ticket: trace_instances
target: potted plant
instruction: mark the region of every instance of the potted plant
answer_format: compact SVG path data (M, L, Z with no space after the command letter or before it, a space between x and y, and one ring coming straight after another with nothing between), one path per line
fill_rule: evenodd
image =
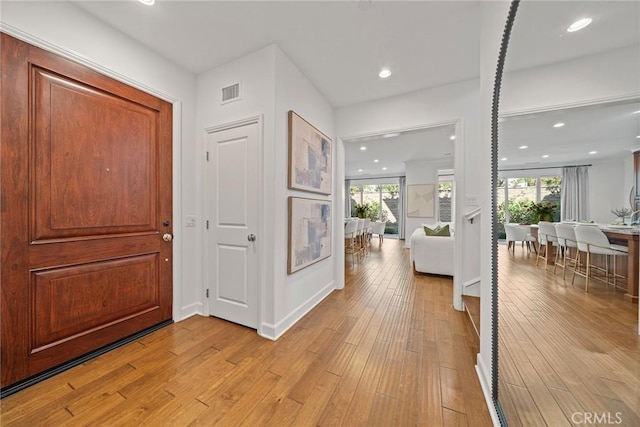
M554 218L557 207L557 205L546 200L544 200L537 203L533 202L529 205L529 210L533 216L534 222L547 221L552 222Z
M621 224L625 224L625 217L628 217L632 214L632 210L628 208L623 208L619 209L615 209L610 211L619 219L615 222Z
M367 218L368 214L371 209L371 205L368 203L356 203L354 207L358 218Z

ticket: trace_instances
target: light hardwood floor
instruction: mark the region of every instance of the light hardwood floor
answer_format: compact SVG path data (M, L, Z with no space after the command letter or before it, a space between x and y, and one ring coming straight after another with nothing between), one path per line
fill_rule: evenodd
M509 426L619 425L626 426L640 426L640 338L637 334L638 305L623 301L624 290L617 291L599 281L590 281L588 294L584 290L584 279L576 276L575 285L571 286L571 275L567 270L567 280L563 281L560 268L553 274L553 266L535 265L535 255L517 246L514 254L507 252L506 246L499 246L499 395Z
M336 425L353 426L490 426L491 422L474 368L478 348L477 339L466 314L452 309L452 282L450 278L412 274L404 241L388 239L380 246L374 241L371 253L363 263L346 263L346 288L334 292L275 343L262 338L254 331L218 319L196 316L170 326L4 399L1 403L2 426L122 425L193 426L225 425L232 426Z

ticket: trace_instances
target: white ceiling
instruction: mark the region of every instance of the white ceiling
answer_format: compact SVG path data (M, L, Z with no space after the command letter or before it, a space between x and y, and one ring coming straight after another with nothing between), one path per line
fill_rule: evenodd
M631 149L640 148L640 139L635 138L640 134L640 100L621 103L601 104L585 107L572 108L541 113L514 116L501 119L499 125L499 158L508 158L499 162L499 169L511 169L519 167L550 167L556 165L587 163L605 158L628 156ZM552 126L559 122L566 124L562 127L556 128ZM529 147L525 149L519 149L524 145ZM543 154L550 156L542 159ZM588 154L595 150L597 154Z
M275 43L281 48L334 107L347 105L414 91L420 89L478 77L479 45L477 39L479 28L479 4L474 1L158 1L151 7L131 1L75 1L79 7L173 61L197 74L211 69ZM382 81L377 74L382 67L390 67L394 75Z
M621 103L604 104L510 117L501 119L499 126L499 157L509 159L498 163L501 170L522 167L543 167L568 164L586 163L603 159L628 155L631 149L640 148L640 114L632 114L640 109L640 99ZM519 8L510 41L505 68L506 73L519 69L562 61L569 58L601 53L617 48L635 45L640 52L640 1L522 1ZM591 17L593 21L590 26L578 32L568 33L566 29L568 24L584 17ZM559 122L565 123L564 127L554 129L553 124ZM518 149L525 144L528 149ZM638 61L636 56L629 61Z
M480 6L478 1L251 1L175 1L159 0L151 7L130 1L73 1L77 6L178 64L198 74L275 43L281 48L335 108L478 77L479 72L479 26ZM510 48L506 67L513 70L594 54L640 42L640 1L534 1L521 1ZM444 152L453 152L453 143L448 138L451 128L427 130L397 137L366 141L370 149L363 153L347 144L347 175L358 175L357 168L375 173L374 157L384 161L388 168L384 173L403 173L402 163L410 153L417 158L446 158ZM538 145L527 152L528 157L506 151L512 165L540 161L541 150L551 155L551 149L566 146L563 156L554 153L554 160L567 159L585 151L579 146L573 155L569 138L555 139L561 132L543 135L548 118L539 117L504 122L500 130L509 141L501 141L501 151L509 149L509 144L523 144L523 135L531 135ZM613 151L610 135L630 132L633 126L612 128L599 123L600 113L589 118L568 117L565 133L580 127L593 144L607 140ZM586 15L592 16L595 22L584 31L568 34L565 30L568 24ZM390 67L394 74L388 79L380 80L376 74L382 66ZM611 117L604 122L615 123L615 118ZM606 133L598 137L598 129Z
M382 175L398 176L405 173L405 161L422 159L450 161L453 168L454 141L449 138L455 134L455 126L448 125L403 133L397 136L377 137L345 142L345 176L351 178L364 178L369 176ZM360 150L363 146L368 148L364 151ZM380 162L375 162L376 158Z

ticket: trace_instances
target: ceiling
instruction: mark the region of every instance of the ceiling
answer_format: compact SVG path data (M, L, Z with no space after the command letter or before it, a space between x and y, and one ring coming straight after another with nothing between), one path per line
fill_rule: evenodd
M421 159L448 161L452 164L448 167L453 168L454 140L449 138L455 134L455 125L447 125L420 130L405 132L399 135L388 134L381 137L363 138L345 142L345 176L351 178L364 178L369 176L382 175L396 176L405 174L405 161ZM364 152L361 147L367 147Z
M479 3L474 1L171 1L156 0L156 5L148 6L131 1L74 1L77 6L178 64L197 74L207 71L275 43L281 48L334 107L368 101L453 82L475 78L479 75L479 46L477 38L479 30ZM394 74L386 80L378 78L381 67L389 67Z
M501 118L499 125L499 158L508 158L499 162L499 169L510 169L586 163L603 159L628 155L631 149L640 148L640 112L640 99L630 101L602 104ZM572 58L600 53L623 47L637 46L638 56L629 57L629 61L640 61L640 1L560 1L556 2L540 1L524 1L520 5L511 37L505 67L506 79L509 71L567 60L567 51ZM568 24L584 17L592 17L593 23L583 30L572 33L565 31ZM554 123L565 123L564 127L554 128ZM525 144L528 148L520 149Z
M640 99L627 102L603 104L501 118L499 125L499 169L511 169L521 167L542 167L582 163L609 158L628 155L631 149L640 148L640 139L635 137L640 135ZM553 128L555 123L565 123L563 127ZM526 149L519 148L526 145Z
M77 6L196 75L273 44L277 44L334 107L350 105L479 77L479 54L480 6L479 1L205 1L177 1L159 0L151 7L130 1L73 1ZM640 1L535 1L521 1L510 47L520 46L509 51L506 65L510 71L603 52L615 48L631 45L640 41ZM614 152L614 141L620 141L620 147L637 144L636 140L621 142L636 130L607 114L625 113L614 109L581 117L582 110L561 112L568 125L560 132L550 133L546 123L556 118L541 116L513 119L501 123L501 152L508 157L511 166L552 160L538 157L548 153L558 163L585 151L574 143L578 136L568 137L570 130L582 129L581 144L607 144L598 156ZM347 176L375 174L378 164L372 163L377 157L388 169L379 173L402 174L407 157L446 159L445 153L453 153L452 128L428 129L396 137L369 139L367 152L359 151L360 141L346 143ZM594 22L585 30L570 34L565 31L568 24L586 15L593 16ZM381 67L389 67L394 75L384 80L377 76ZM510 148L515 144L532 146L527 152ZM523 142L525 135L532 135L528 142Z

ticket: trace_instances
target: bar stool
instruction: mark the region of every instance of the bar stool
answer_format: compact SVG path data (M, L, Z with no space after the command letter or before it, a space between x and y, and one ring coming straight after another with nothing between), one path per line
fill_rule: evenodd
M613 286L616 287L616 277L627 278L616 273L616 256L628 256L628 248L624 246L611 244L605 234L600 229L595 226L589 226L579 225L575 227L575 232L578 248L578 252L576 256L576 262L580 261L579 260L580 251L586 253L585 273L580 272L576 263L572 278L572 285L576 274L586 278L585 292L588 292L588 286L591 275L591 269L597 269L605 271L605 283L609 284L608 256L613 256ZM606 256L605 263L605 269L599 267L592 264L591 254L600 254Z
M358 222L355 220L346 221L344 233L345 243L345 254L352 254L352 268L355 263L355 258L359 251L358 251L356 239L357 230Z
M537 266L540 258L545 259L545 261L548 265L549 256L552 254L547 254L548 243L552 243L552 247L557 247L558 243L556 233L555 225L551 222L543 221L538 222L538 239L539 243L538 250L538 255L536 261ZM544 256L543 253L543 246L544 248Z
M570 249L573 248L577 250L578 246L575 233L574 225L559 223L555 225L559 248L556 252L554 270L554 274L558 266L562 267L563 271L563 282L565 278L567 263L571 263L575 270L575 259L570 257Z

